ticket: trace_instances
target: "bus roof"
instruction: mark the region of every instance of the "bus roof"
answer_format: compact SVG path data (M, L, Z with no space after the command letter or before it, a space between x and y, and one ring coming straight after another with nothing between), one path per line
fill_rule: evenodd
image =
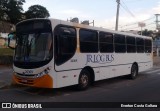
M94 30L100 31L107 32L115 34L119 34L123 35L132 36L146 38L151 38L152 40L152 37L147 36L143 36L136 34L124 32L117 31L104 28L100 27L96 27L88 25L76 23L62 20L50 18L52 19L49 20L59 22L62 24L76 27L80 28L84 28Z
M105 32L107 32L115 34L119 34L129 36L139 37L144 38L148 38L152 39L152 37L147 36L143 36L136 34L124 32L117 31L104 28L100 27L96 27L83 24L76 23L62 20L51 18L36 18L32 19L29 19L19 22L17 25L20 23L27 21L28 21L32 20L30 21L35 20L50 20L51 22L55 22L66 25L73 26L79 28L84 28L94 30Z

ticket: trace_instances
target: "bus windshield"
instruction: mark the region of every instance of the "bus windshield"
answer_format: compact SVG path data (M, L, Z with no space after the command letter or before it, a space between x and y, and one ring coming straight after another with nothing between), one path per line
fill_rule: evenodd
M16 43L14 59L14 65L21 68L33 68L40 67L46 64L52 59L53 55L53 43L52 32L51 23L49 20L37 19L35 20L30 20L19 23L16 27Z
M45 61L50 59L52 54L51 47L52 42L51 33L33 33L31 34L21 34L17 35L17 44L15 54L15 59L13 60L20 62L36 62Z

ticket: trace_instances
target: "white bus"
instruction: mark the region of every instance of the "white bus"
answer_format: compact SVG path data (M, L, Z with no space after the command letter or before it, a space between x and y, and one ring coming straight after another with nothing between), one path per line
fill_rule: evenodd
M135 79L139 72L147 70L153 66L152 53L152 38L138 35L104 29L90 26L82 24L75 23L54 19L32 19L30 20L22 21L16 25L16 45L15 50L13 67L14 71L13 78L13 83L36 87L47 88L59 88L67 86L76 85L78 88L83 90L88 88L90 84L96 81L115 77L124 75L128 75L131 79Z

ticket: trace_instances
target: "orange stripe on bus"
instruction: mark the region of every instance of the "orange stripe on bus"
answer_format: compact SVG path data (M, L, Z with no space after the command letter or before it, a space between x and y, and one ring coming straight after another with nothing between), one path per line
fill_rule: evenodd
M15 75L13 76L13 80L12 84L19 84L29 86L35 87L48 88L53 88L53 79L50 77L52 76L50 76L47 74L43 76L38 78L33 78L35 79L31 78L24 78L18 77Z

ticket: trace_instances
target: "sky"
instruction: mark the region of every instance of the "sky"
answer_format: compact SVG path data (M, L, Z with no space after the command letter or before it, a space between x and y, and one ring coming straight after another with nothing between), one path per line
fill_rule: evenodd
M23 6L24 11L25 11L32 5L36 5L38 4L44 6L48 10L50 14L50 18L54 18L58 19L65 20L76 17L80 18L79 19L79 21L89 20L90 22L95 21L95 26L97 27L101 27L110 29L114 29L115 27L117 4L116 0L26 0L26 1ZM120 0L121 4L120 3L119 22L119 30L137 30L141 29L138 26L138 22L144 22L147 26L143 28L154 29L155 29L155 15L153 14L160 14L160 0Z

